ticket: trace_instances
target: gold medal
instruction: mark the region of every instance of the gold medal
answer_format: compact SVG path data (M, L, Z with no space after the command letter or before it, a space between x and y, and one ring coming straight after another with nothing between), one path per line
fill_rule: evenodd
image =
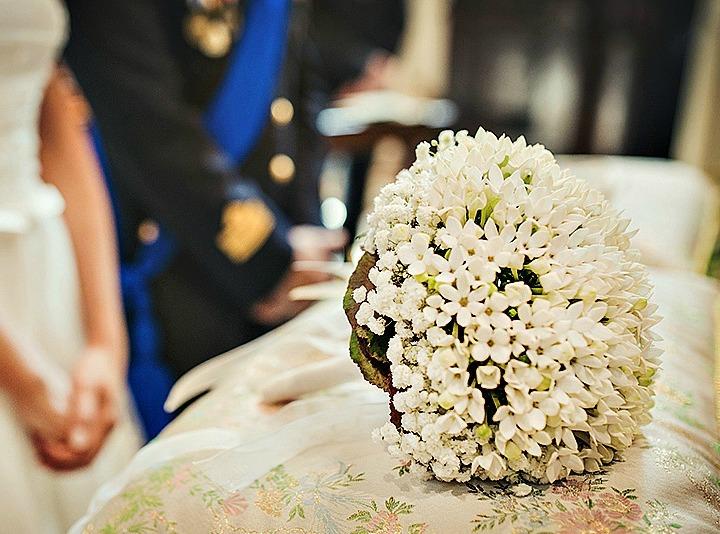
M208 57L213 58L219 58L227 55L231 48L235 37L239 32L241 24L241 18L236 2L206 1L204 2L192 2L184 23L184 32L187 42L196 49Z

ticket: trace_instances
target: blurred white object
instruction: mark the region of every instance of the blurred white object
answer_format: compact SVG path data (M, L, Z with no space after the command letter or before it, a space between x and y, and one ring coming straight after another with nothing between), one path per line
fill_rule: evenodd
M343 225L347 217L347 207L343 201L336 197L329 197L321 202L321 216L323 224L326 228L335 229L342 228Z
M178 380L172 389L165 403L165 409L170 412L175 410L184 403L198 395L232 379L248 358L261 354L283 354L283 359L269 358L265 361L265 367L258 368L257 384L265 383L265 377L288 371L294 368L324 359L329 352L326 345L318 345L317 339L341 341L346 345L350 330L341 307L341 299L334 299L318 303L296 317L265 335L235 349L205 362L187 373ZM276 362L280 367L269 369L270 362Z
M64 201L58 190L50 184L41 183L33 185L33 189L29 191L22 197L13 199L6 205L0 203L0 233L19 234L27 232L34 224L45 219L59 216L63 213L65 205Z
M423 126L431 128L442 128L451 125L457 117L457 107L451 100L416 97L390 90L382 90L357 93L335 102L334 106L321 111L317 118L317 127L321 134L328 137L358 134L372 124L393 123L408 126Z
M259 386L258 391L261 401L267 403L275 403L297 399L306 394L327 389L343 383L361 378L359 370L352 360L346 354L346 340L342 340L332 353L327 353L325 359L292 368L269 380Z

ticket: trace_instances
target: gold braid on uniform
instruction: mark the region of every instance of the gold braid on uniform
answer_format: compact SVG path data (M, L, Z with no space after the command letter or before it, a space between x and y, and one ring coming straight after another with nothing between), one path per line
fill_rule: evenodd
M275 226L275 220L273 214L261 200L236 201L230 202L223 211L221 229L216 240L218 248L235 263L243 263L253 256L269 237Z

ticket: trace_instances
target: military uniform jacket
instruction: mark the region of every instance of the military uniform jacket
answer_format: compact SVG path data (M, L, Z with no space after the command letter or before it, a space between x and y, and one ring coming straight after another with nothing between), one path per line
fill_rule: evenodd
M119 207L121 257L130 261L136 252L139 232L141 240L153 240L157 231L154 220L176 243L173 261L152 284L153 301L160 320L165 355L177 374L260 333L260 329L250 321L247 313L252 304L270 292L289 267L291 252L286 237L290 222L254 181L241 178L218 152L201 124L201 110L188 95L188 56L183 34L184 3L164 0L108 0L103 2L68 0L72 32L65 56L93 109L107 159L110 184Z

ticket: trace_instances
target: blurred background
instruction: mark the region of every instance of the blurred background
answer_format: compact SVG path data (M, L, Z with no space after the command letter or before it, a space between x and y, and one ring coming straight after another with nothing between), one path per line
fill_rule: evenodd
M105 47L105 35L94 22L103 13L92 1L68 0L72 30L66 56L92 106L100 133L97 145L115 203L123 271L123 285L131 342L130 382L150 437L168 422L159 408L173 380L193 366L253 338L297 312L279 297L265 307L273 320L260 320L248 303L259 297L253 286L272 287L288 266L262 253L269 233L287 224L346 230L346 258L379 189L413 161L416 143L436 137L444 129L486 130L545 144L565 164L599 188L642 229L636 242L647 264L720 273L715 246L720 213L714 184L720 177L720 0L195 0L117 7L120 16L146 27L100 53L108 65L93 64L96 47ZM275 215L247 200L220 199L207 192L240 178L236 190L258 188ZM145 75L160 44L173 54L141 92L135 80L118 90L133 68ZM171 28L167 42L149 40L161 26ZM129 95L128 114L118 116L117 99ZM666 206L670 216L659 218L656 206ZM149 20L162 10L161 25ZM147 53L148 66L134 61ZM196 126L204 115L205 135ZM300 281L279 285L294 290ZM224 229L215 237L218 219ZM97 84L99 71L106 85Z
M354 233L362 212L379 187L410 161L417 140L430 138L443 128L476 130L478 126L514 138L523 134L529 142L541 142L556 154L607 154L680 159L691 163L715 178L720 175L720 155L717 119L720 115L720 21L718 1L642 0L619 1L564 0L540 1L418 0L373 2L359 0L312 5L319 20L330 17L332 26L347 20L350 29L335 37L320 31L316 37L336 58L361 48L347 41L356 39L368 51L361 73L345 81L315 118L314 128L328 148L318 163L323 224L332 227L343 225ZM343 77L340 69L328 72L329 77ZM310 9L313 1L294 3Z

